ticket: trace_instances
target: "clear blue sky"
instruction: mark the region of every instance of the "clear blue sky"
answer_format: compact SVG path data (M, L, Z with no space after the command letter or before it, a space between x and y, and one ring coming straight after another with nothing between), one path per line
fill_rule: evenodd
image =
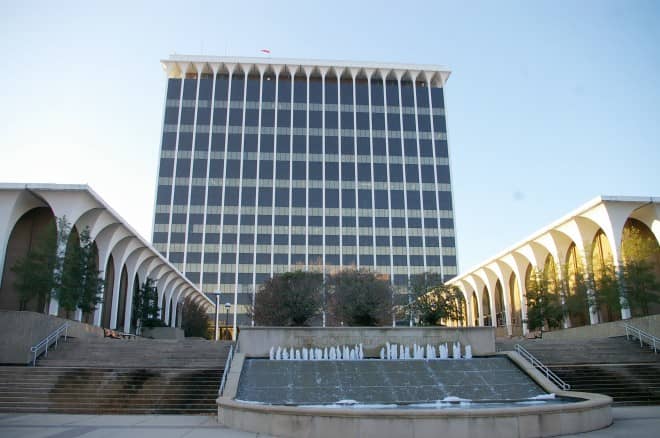
M365 60L449 65L453 72L446 87L446 98L460 271L491 256L598 195L660 195L660 1L418 1L414 2L302 1L154 1L72 2L0 0L0 51L3 61L0 73L0 181L27 182L88 183L145 237L150 238L164 97L165 77L158 62L172 53L247 56L259 56L258 49L269 48L275 57Z

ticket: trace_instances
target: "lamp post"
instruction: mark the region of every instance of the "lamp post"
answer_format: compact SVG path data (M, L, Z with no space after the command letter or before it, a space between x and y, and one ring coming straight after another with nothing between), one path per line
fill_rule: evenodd
M231 303L227 302L224 305L226 312L225 327L228 327L228 321L229 311L231 307Z
M215 335L214 337L215 341L219 341L219 316L220 296L220 292L214 292L215 298L216 298L215 303Z

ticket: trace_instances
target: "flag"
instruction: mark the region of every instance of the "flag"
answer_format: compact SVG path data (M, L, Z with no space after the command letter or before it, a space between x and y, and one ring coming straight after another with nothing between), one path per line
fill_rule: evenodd
M261 49L260 52L264 54L269 54L272 52L268 49Z

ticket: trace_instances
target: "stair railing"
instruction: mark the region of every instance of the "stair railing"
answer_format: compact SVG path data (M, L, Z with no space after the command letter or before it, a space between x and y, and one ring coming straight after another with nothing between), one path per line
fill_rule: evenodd
M624 323L624 327L627 339L638 339L640 343L640 347L643 347L645 343L651 347L656 355L658 349L660 346L660 339L628 323Z
M219 396L222 396L223 394L227 378L230 368L233 357L234 350L234 346L232 345L231 344L229 352L225 365L221 381L219 390L218 392Z
M571 388L569 384L565 382L551 370L540 361L521 345L519 344L515 344L514 349L519 354L537 369L542 373L551 381L560 388L565 391L567 391Z
M47 357L48 350L51 345L54 344L53 349L57 347L59 339L63 334L64 338L64 341L67 342L69 324L68 321L57 328L38 343L30 348L30 351L33 355L32 365L36 367L36 360L39 355L43 352L45 357Z

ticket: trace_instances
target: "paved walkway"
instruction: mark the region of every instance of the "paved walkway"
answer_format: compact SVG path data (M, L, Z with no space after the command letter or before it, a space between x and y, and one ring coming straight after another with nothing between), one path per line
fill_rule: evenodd
M57 414L13 414L1 413L0 418L0 436L4 438L24 437L29 438L114 438L118 437L125 438L135 437L144 438L203 438L207 437L224 438L266 437L266 436L232 430L218 425L214 416L134 415L79 415ZM660 429L660 405L649 407L622 407L613 409L614 424L604 430L569 436L576 438L656 438Z

